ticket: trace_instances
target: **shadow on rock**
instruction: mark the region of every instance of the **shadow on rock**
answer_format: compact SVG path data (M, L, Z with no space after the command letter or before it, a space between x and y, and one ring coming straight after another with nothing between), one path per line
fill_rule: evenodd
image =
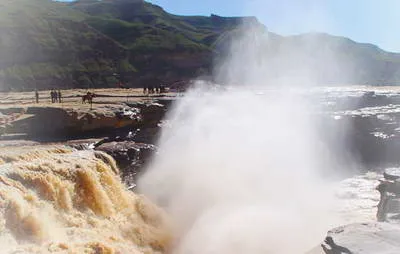
M325 240L325 244L321 244L321 246L326 254L353 254L348 248L341 246L337 245L334 241L332 237L328 236Z

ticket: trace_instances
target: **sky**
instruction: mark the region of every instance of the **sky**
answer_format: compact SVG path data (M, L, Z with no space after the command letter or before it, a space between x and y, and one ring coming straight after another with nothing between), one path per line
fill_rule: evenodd
M311 32L325 32L333 35L344 36L359 42L370 43L377 45L383 49L389 51L400 52L400 34L399 30L400 20L400 0L199 0L147 0L160 6L170 13L184 15L206 15L215 14L223 16L255 16L271 31L283 35L290 35Z
M200 1L188 0L150 0L149 2L159 5L169 12L174 14L191 15L210 15L211 13L223 16L240 16L244 15L255 16L271 31L283 35L288 35L311 32L324 32L335 35L348 37L358 42L372 43L388 51L400 52L400 34L399 30L400 20L400 0L204 0Z

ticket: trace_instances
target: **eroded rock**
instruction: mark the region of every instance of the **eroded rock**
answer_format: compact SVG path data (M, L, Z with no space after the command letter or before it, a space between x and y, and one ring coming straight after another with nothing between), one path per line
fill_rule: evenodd
M378 223L374 223L352 224L336 228L328 232L328 234L324 242L319 246L306 254L345 254L349 253L354 254L396 254L400 253L400 228L399 226L386 223Z
M114 141L112 142L103 143L96 147L95 150L102 151L112 156L116 161L120 169L121 175L124 181L127 186L134 186L137 173L140 173L143 168L146 164L150 158L152 154L156 153L156 148L154 145L141 143L137 143L133 141L122 141L120 142Z
M142 121L142 116L139 109L121 105L105 105L107 106L98 107L92 110L74 108L40 107L32 107L27 109L25 117L12 123L12 127L7 129L7 132L12 133L25 133L34 136L46 136L69 137L79 135L85 133L104 130L104 131L117 128L121 128L129 126L136 127L140 125Z
M400 170L397 168L390 168L385 170L384 175L384 179L380 181L380 183L376 188L380 194L380 200L378 204L377 220L382 222L385 221L398 221L400 218L400 183L399 179L400 175Z

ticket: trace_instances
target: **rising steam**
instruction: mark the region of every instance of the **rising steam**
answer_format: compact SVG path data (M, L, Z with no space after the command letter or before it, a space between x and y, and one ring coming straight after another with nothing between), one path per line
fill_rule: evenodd
M234 39L229 45L224 60L218 62L217 71L218 81L227 85L222 89L210 89L210 85L199 82L176 106L169 116L169 128L165 128L159 143L160 151L139 182L140 190L168 211L176 225L177 243L174 253L193 254L215 253L224 254L249 253L303 253L311 248L323 238L327 230L338 223L339 218L330 211L333 200L321 176L321 171L335 168L331 154L332 147L327 148L318 138L315 118L312 113L316 111L316 103L298 93L299 88L315 82L312 67L303 62L289 64L299 68L286 76L279 75L288 64L286 55L269 57L271 51L269 35L264 28L254 24L246 24L243 28L235 32Z

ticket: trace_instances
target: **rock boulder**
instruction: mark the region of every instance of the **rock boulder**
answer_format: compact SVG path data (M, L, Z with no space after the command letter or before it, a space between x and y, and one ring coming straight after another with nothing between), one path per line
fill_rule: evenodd
M396 254L400 253L400 226L386 223L378 223L352 224L336 228L328 232L328 234L324 242L319 246L306 254L339 254L341 253L345 254L349 253L354 254Z

